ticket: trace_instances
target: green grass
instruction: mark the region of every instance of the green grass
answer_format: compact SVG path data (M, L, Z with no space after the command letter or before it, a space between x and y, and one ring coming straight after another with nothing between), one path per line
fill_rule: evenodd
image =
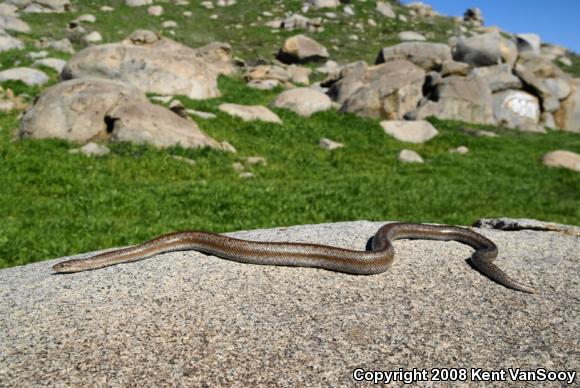
M218 232L309 223L367 219L468 224L481 217L527 217L580 225L580 181L576 172L543 167L541 155L556 148L580 152L579 135L555 131L543 136L485 127L501 134L499 138L476 138L460 131L463 123L433 120L441 134L423 146L404 144L385 135L376 121L330 111L305 119L285 110L276 110L285 124L247 123L218 111L217 106L223 102L267 105L282 89L267 92L248 89L240 79L221 77L219 83L223 97L199 102L179 97L187 107L217 113L217 120L195 119L203 131L218 140L227 140L239 150L238 154L176 148L164 150L126 144L110 144L111 154L97 159L67 152L79 146L59 140L13 141L19 121L18 113L0 114L0 268L87 251L141 242L158 234L180 229L200 229ZM176 20L175 36L165 35L194 48L216 40L231 43L235 55L245 59L262 58L271 59L286 37L303 32L328 47L333 59L343 62L363 59L372 63L381 48L398 42L397 32L411 29L428 35L430 41L445 41L453 25L447 18L405 23L381 17L374 11L374 2L354 2L356 17L340 15L333 21L325 21L325 32L283 31L274 34L262 24L268 19L260 15L264 9L281 18L288 11L299 12L302 0L290 0L274 6L270 0L254 0L251 8L241 2L233 6L208 10L199 6L200 1L192 0L192 18L181 15L187 9L164 1L165 14L159 18L146 16L146 7L128 8L120 1L75 2L76 11L69 14L22 14L22 18L33 26L32 35L13 34L27 43L27 50L0 53L0 68L32 65L26 54L38 38L64 39L66 23L83 13L94 13L98 21L86 29L100 31L106 43L122 40L139 27L158 31L163 20ZM256 154L267 158L267 165L245 166L256 177L243 180L231 165ZM398 163L397 153L405 147L418 151L426 161L423 165ZM28 87L17 81L1 85L32 99L44 89ZM324 136L343 143L347 147L330 152L318 148L318 140ZM449 154L447 149L465 144L471 151L466 155ZM196 160L195 167L171 157L181 155ZM58 74L47 69L51 85L58 82ZM109 14L98 10L103 5L111 5L117 9ZM48 50L51 57L67 59L69 55ZM315 17L329 10L311 10L306 16ZM371 28L366 21L372 17L379 25ZM214 13L221 15L216 22L209 17ZM348 38L354 33L365 41ZM397 4L394 10L406 14Z
M126 144L110 144L111 154L101 158L91 158L67 152L76 145L56 140L12 142L12 130L19 124L16 115L8 115L1 118L0 158L0 266L4 267L97 249L140 242L158 234L180 229L201 229L219 232L265 227L362 219L469 224L481 217L528 217L574 224L580 224L578 200L580 181L574 172L543 167L540 158L546 151L562 148L580 152L580 140L577 135L563 132L535 135L505 129L498 138L478 138L460 132L461 123L432 120L441 133L425 145L407 145L386 136L376 121L330 111L305 119L283 110L276 110L285 124L248 123L225 115L216 108L219 103L235 101L247 104L267 104L277 93L250 90L240 80L221 77L220 82L223 98L203 101L182 99L187 106L217 113L218 119L198 121L200 127L214 138L231 142L240 152L233 154L204 150L169 149L163 150ZM257 177L244 180L230 165L254 154L266 157L267 166L247 166ZM413 148L426 159L425 165L403 164L396 160L401 148ZM345 143L345 148L329 152L317 147L321 136ZM466 155L449 154L447 149L465 144L471 151ZM195 167L174 159L170 155L180 155L196 160Z

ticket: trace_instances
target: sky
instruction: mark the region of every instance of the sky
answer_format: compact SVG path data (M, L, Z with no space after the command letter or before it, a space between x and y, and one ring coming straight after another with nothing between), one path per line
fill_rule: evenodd
M466 1L458 0L423 0L423 2L432 5L433 9L448 16L462 16L466 8L477 7L482 10L485 26L497 26L508 32L517 33L535 33L539 35L543 42L561 45L575 52L580 54L580 0L470 0ZM416 0L401 0L404 5Z

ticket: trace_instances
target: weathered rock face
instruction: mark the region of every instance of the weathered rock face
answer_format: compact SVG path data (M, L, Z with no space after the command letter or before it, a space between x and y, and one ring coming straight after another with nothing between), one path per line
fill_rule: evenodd
M406 113L415 109L422 96L422 89L425 77L424 70L408 61L404 60L396 60L368 68L359 80L362 85L346 98L341 108L341 112L355 113L365 117L388 119L402 119Z
M453 60L469 63L474 66L488 66L502 63L506 63L513 66L517 59L518 53L516 45L511 41L502 37L497 31L485 34L477 35L467 38L460 38L453 50Z
M283 92L276 97L272 103L272 107L288 109L303 117L310 117L313 113L330 109L332 105L330 98L322 92L311 88L295 88Z
M536 132L545 132L542 126L538 125L541 112L538 98L530 94L523 91L511 90L507 90L493 94L493 107L494 115L498 123L512 128L517 128L525 131Z
M474 68L471 73L473 75L482 78L489 86L491 91L495 92L507 89L518 89L522 87L522 83L517 76L513 75L511 68L507 63L498 65Z
M519 53L530 52L536 54L540 54L541 41L540 37L536 34L527 33L525 34L518 34L516 37L516 42Z
M137 87L140 91L168 95L184 95L193 99L202 99L220 96L217 84L217 78L222 60L209 64L204 61L204 53L193 49L166 38L159 38L155 40L143 40L150 36L139 31L132 35L137 38L127 40L123 42L89 47L74 55L67 63L61 74L62 80L87 77L103 78L123 81ZM208 47L209 56L216 55L215 51Z
M492 107L492 98L491 91L487 83L479 77L469 77L451 76L443 79L439 85L437 85L430 97L431 100L420 106L416 111L414 115L415 119L422 119L433 116L445 119L458 120L469 122L484 124L495 124Z
M324 61L330 56L326 48L314 40L303 35L297 35L286 39L278 54L278 59L286 63L300 63Z
M365 85L365 76L369 65L363 61L358 61L345 65L340 71L337 80L331 86L328 93L338 104L343 104L349 96L351 96L356 90Z
M108 121L112 123L112 141L125 141L138 144L150 144L162 148L174 146L189 148L209 147L218 149L222 148L220 144L202 132L195 122L183 118L163 107L147 102L138 102L119 105L107 114Z
M474 250L462 244L435 241L401 240L395 243L395 265L384 273L371 276L352 276L317 269L250 265L228 261L193 251L169 253L142 261L82 273L54 276L50 267L65 258L0 270L0 303L3 385L16 387L39 381L53 385L92 386L98 376L112 386L124 386L129 381L151 386L220 386L224 385L263 386L280 385L280 371L284 370L284 379L296 386L353 386L354 367L381 370L387 362L393 365L481 365L496 371L517 365L524 370L535 370L539 364L553 370L579 371L580 365L574 345L578 339L577 314L580 308L578 277L580 239L570 234L531 230L507 232L489 229L475 229L500 247L497 265L509 275L538 289L535 296L511 291L491 281L465 263ZM361 250L383 222L356 222L286 227L277 229L236 232L232 237L261 241L296 241L329 245L329 236L336 236L334 243L343 248ZM182 366L164 360L184 360ZM83 259L94 254L82 254L73 259Z
M451 51L448 45L440 43L412 42L405 42L392 46L383 48L379 53L375 62L377 64L379 64L397 59L405 59L411 62L427 71L440 68L442 63L452 59L451 55Z
M147 98L139 90L124 83L108 80L87 78L62 82L47 89L35 102L25 114L20 124L18 138L59 138L83 143L94 139L106 139L109 135L105 117L107 112L119 105L134 101L146 102Z
M554 114L556 125L560 128L575 132L580 132L580 79L576 78L571 83L571 92L569 96L561 102L559 110Z

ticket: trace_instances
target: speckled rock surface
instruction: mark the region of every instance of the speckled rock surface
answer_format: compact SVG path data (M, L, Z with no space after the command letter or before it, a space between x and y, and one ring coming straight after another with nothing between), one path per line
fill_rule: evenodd
M395 242L396 258L393 267L386 273L370 276L355 276L308 268L272 267L241 264L190 251L170 253L142 261L80 274L54 275L50 266L63 259L0 270L0 386L157 386L161 385L198 386L352 386L354 369L389 371L424 369L432 379L431 368L468 368L466 384L473 385L471 367L492 371L509 368L579 371L577 347L580 336L579 238L555 232L477 230L497 243L500 253L497 264L513 277L539 289L532 295L510 290L490 281L466 263L473 250L456 242L405 240ZM330 244L360 250L383 223L362 221L357 222L302 226L234 233L239 238L272 241L301 241ZM503 381L491 385L506 386ZM420 385L434 385L429 380Z

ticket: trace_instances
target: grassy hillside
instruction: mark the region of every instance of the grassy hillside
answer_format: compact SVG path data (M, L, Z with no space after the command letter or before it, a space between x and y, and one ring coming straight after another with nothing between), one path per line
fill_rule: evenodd
M175 229L203 229L218 232L265 227L362 219L469 224L478 218L504 216L533 218L580 225L580 177L571 171L545 168L540 159L545 152L563 148L580 153L580 135L554 131L546 135L526 134L507 129L472 126L498 132L498 138L476 137L463 132L464 123L433 120L441 134L424 145L404 144L385 135L376 121L330 111L305 119L283 110L275 110L285 124L248 123L221 113L216 107L223 102L267 105L281 89L266 92L249 89L239 78L220 78L221 98L203 101L180 98L187 107L216 113L217 120L195 119L204 132L219 140L227 140L240 151L236 154L175 148L164 150L126 144L111 144L111 154L97 159L67 152L78 145L56 140L12 141L19 121L18 113L0 115L0 268L81 252L135 243ZM194 47L213 40L230 41L237 55L247 59L256 57L271 58L288 32L274 34L260 25L250 26L265 9L277 15L273 2L262 0L209 11L196 5L192 19L181 16L185 8L162 2L167 13L160 19L145 15L145 10L118 5L118 11L104 14L97 9L110 1L79 2L73 15L24 15L35 31L30 37L18 36L29 41L42 36L64 37L63 25L84 12L98 16L94 28L102 33L106 41L117 41L138 28L157 29L162 19L178 21L175 39ZM329 47L337 40L333 58L341 61L358 59L373 60L379 48L392 42L398 29L410 29L399 22L385 21L368 33L365 43L348 39L355 29L344 28L366 13L380 22L369 3L355 3L358 17L342 17L327 25L325 33L311 35ZM241 178L231 165L256 155L265 157L267 165L245 165L255 178ZM442 39L449 22L443 19L432 23L418 23L415 29L432 34L432 40ZM0 53L1 68L31 64L24 52ZM417 150L427 163L413 166L397 162L397 154L403 148ZM325 137L344 143L347 147L329 152L318 147L318 140ZM42 91L15 82L2 85L32 98ZM465 144L471 151L466 155L449 154L447 149ZM287 10L299 10L302 1L284 1ZM175 159L171 155L183 156L197 161L194 166ZM217 22L208 18L212 13L221 15ZM57 83L57 74L49 71L52 83ZM68 55L53 53L64 59Z

